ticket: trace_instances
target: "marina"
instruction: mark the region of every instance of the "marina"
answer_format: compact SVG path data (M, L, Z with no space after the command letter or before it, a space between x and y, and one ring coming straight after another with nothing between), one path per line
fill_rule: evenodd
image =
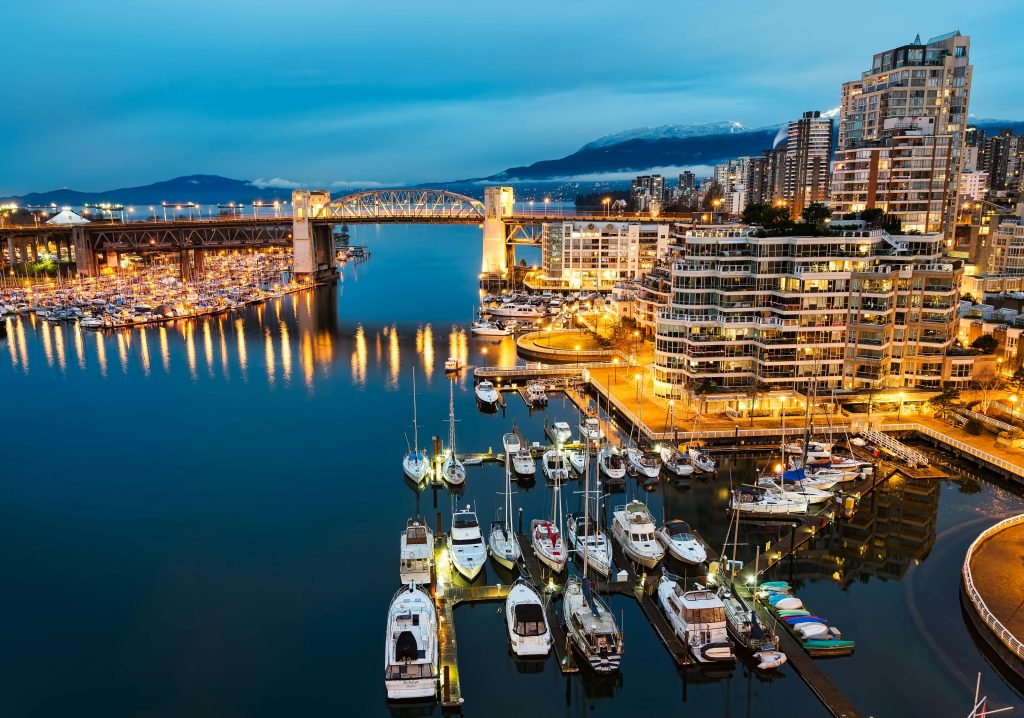
M623 446L631 427L615 407L611 420L589 385L552 378L545 408L533 408L502 381L505 406L489 413L478 408L472 378L477 366L517 365L512 337L470 339L464 307L473 301L425 299L427 306L402 319L385 302L393 292L388 245L381 242L368 263L345 267L338 287L306 290L222 315L90 334L24 314L4 319L9 334L0 346L4 384L16 397L38 392L45 376L66 387L79 375L96 378L93 388L75 387L73 399L54 392L45 411L32 409L31 424L42 427L51 411L71 401L88 405L99 423L125 424L103 398L110 392L142 393L177 425L219 412L229 417L215 438L186 435L181 449L153 461L151 442L123 442L124 461L148 467L144 482L110 474L98 457L62 455L32 467L5 488L8 535L39 540L42 527L57 520L92 534L98 521L133 539L108 550L149 577L144 585L126 577L115 580L116 592L136 599L162 578L142 569L164 553L163 528L200 513L194 541L176 546L190 570L204 565L194 589L138 618L163 646L175 639L160 628L167 613L192 622L203 612L236 613L243 622L228 635L248 647L235 660L264 646L292 662L311 652L325 662L322 675L284 677L292 687L307 681L321 710L357 709L369 715L401 714L402 706L382 708L385 691L378 660L360 662L327 638L344 634L346 643L378 656L386 608L399 588L399 535L411 516L424 516L434 535L435 563L443 557L454 495L459 507L473 506L485 533L504 498L503 435L514 431L537 459L552 447L544 424L563 420L575 434L588 405L600 405L601 433ZM911 586L950 627L942 648L969 655L974 649L955 605L933 600L945 576L958 576L957 541L970 542L983 527L955 529L981 513L996 516L1019 504L1019 498L997 482L959 478L955 468L940 467L952 478L915 478L882 469L846 490L862 495L852 518L841 517L840 505L792 524L754 526L740 540L741 573L751 571L758 553L763 581L788 580L803 600L846 629L857 625L855 654L822 662L781 638L789 662L767 678L740 652L730 668L694 665L652 597L661 569L635 571L615 543L614 574L626 569L626 581L595 579L594 587L621 623L626 646L618 678L601 678L576 660L561 626L558 592L579 565L552 581L533 555L526 530L530 520L550 515L552 495L538 468L533 481L514 478L512 519L532 585L543 597L555 593L546 613L553 633L552 659L528 661L509 655L503 603L519 575L489 560L476 580L468 581L437 563L444 599L433 596L438 622L438 688L431 712L486 710L497 680L513 687L507 710L526 710L537 695L611 715L623 702L643 700L659 709L716 713L748 702L801 715L853 715L843 704L877 716L915 710L893 699L893 681L913 682L899 665L880 678L874 670L896 634L915 654L915 666L945 671L939 657L918 640L913 600L894 605L896 619L864 620L895 585ZM668 519L686 520L715 561L726 533L729 486L752 482L777 450L779 431L758 435L701 427L717 473L682 481L665 474L649 484L628 476L604 502L608 509L641 498L659 527ZM447 436L450 391L455 412L458 451L467 472L461 489L430 480L411 487L400 465L411 443L423 443L429 460L435 456L430 436ZM363 455L328 451L306 455L297 473L291 449L222 457L211 445L242 445L274 423L275 443L331 446L339 432L382 452ZM61 510L38 499L36 486L57 469L76 479L59 481L68 506L90 506L89 512ZM962 699L965 690L955 678L913 699L935 711ZM353 563L351 546L362 537L379 537L387 550L380 566ZM202 693L212 702L250 681L238 670ZM272 396L289 415L306 417L293 428L273 422L259 409ZM336 693L337 676L343 673L374 688L369 699ZM51 561L82 562L88 572L106 572L96 559L67 548ZM112 599L106 588L82 585L79 599L94 607ZM572 477L562 492L566 512L576 511L583 482ZM994 700L1014 701L992 669L981 666ZM312 607L316 621L295 623L289 605L296 595ZM449 384L441 364L449 355L461 356L467 368ZM250 627L285 622L302 643ZM119 616L99 614L105 633L131 630ZM351 571L366 572L366 593L356 596L347 588ZM28 566L14 566L24 592L40 584ZM225 585L259 598L247 602L219 599ZM692 582L704 573L673 562L670 570ZM28 611L28 626L36 627L47 612ZM19 429L13 438L32 446L38 439ZM362 627L345 619L353 610L366 618ZM416 407L413 417L412 366L416 366ZM28 663L38 671L48 660L32 656ZM162 564L161 571L182 572L186 566ZM57 618L57 628L74 625L71 617ZM154 529L132 518L141 510ZM103 676L91 671L86 676L103 686ZM129 695L118 699L126 705L143 700Z

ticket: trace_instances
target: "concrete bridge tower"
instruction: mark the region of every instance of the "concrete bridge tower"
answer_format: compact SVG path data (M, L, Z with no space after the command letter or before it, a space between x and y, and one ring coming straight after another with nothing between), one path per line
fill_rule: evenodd
M483 224L482 267L482 272L504 274L508 271L507 230L503 218L512 216L514 208L514 188L507 186L491 186L484 189L485 218Z
M311 219L318 217L330 200L330 193L325 191L294 190L292 195L293 215L293 227L292 234L294 258L294 270L299 279L311 277L316 281L332 278L337 274L335 262L333 241L330 226L326 224L312 224Z

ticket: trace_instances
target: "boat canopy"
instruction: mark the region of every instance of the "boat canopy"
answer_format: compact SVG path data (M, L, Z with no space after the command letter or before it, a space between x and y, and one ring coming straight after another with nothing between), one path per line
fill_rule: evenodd
M396 661L413 661L423 657L418 647L416 639L412 632L408 631L403 631L399 635L396 641L395 648L395 655Z
M542 607L538 604L534 603L521 603L514 606L515 628L516 634L522 636L537 636L544 635L546 631L544 616Z

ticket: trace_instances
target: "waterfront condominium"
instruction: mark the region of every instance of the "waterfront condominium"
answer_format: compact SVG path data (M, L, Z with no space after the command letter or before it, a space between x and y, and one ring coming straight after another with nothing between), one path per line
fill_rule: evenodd
M880 230L835 230L824 236L767 236L761 228L732 225L693 227L673 224L667 258L648 288L667 288L667 304L653 310L655 339L654 390L659 396L690 397L697 386L717 388L719 395L742 394L756 385L759 392L807 392L813 378L819 395L840 391L910 388L938 389L944 381L967 385L974 359L949 351L955 341L959 290L963 270L958 261L943 260L943 238L938 234L892 236Z
M616 282L636 279L652 269L656 258L664 254L668 244L668 225L617 221L597 222L555 222L543 225L541 241L542 257L540 273L527 278L527 285L537 288L584 290L611 290Z
M879 208L901 220L904 231L953 233L959 181L964 154L964 141L972 77L969 55L970 38L954 32L922 42L917 37L913 43L875 54L870 68L859 79L843 83L837 148L832 177L832 207L834 216L842 217L870 208Z
M785 159L783 197L790 209L791 218L797 219L806 206L812 203L828 203L830 195L830 162L832 154L833 120L829 117L822 117L819 111L804 112L802 119L788 123Z

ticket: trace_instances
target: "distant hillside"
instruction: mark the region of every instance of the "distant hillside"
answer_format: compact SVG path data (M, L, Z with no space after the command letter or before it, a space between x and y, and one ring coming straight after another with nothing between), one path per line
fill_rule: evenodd
M249 181L232 179L214 175L189 175L142 186L121 188L95 192L80 191L65 188L43 192L34 192L18 197L7 198L7 201L16 201L23 205L47 205L51 204L76 206L106 202L134 205L156 205L162 202L192 202L204 204L239 202L286 200L291 200L291 189L273 188L262 188Z

